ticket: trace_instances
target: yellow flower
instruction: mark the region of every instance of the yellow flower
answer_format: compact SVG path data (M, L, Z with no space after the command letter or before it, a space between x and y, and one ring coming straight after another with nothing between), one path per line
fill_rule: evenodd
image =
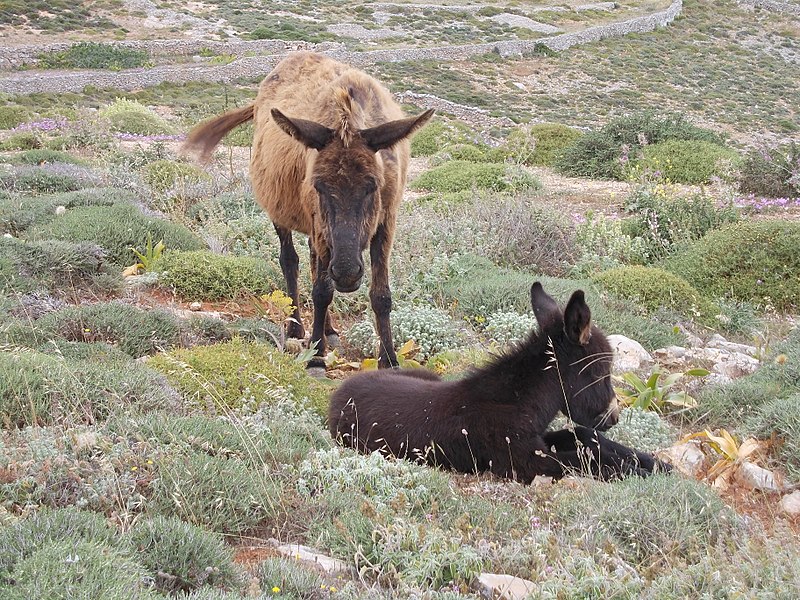
M138 468L137 466L132 466L131 469L131 471L135 471L139 469Z
M276 594L279 593L280 593L281 589L279 588L281 587L275 586L272 588L272 592Z

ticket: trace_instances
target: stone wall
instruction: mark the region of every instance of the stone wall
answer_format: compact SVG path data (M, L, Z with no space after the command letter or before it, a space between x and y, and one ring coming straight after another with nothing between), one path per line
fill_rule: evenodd
M265 75L291 50L301 47L315 50L355 66L365 66L379 62L393 62L426 60L449 61L494 52L507 56L533 52L543 45L555 51L608 38L649 31L668 25L682 11L682 0L674 0L666 10L621 22L592 27L582 31L534 40L515 40L471 45L394 49L359 52L347 51L341 44L296 44L272 41L250 42L157 42L165 53L169 48L179 48L186 53L196 52L203 47L213 48L228 55L245 47L275 53L263 55L242 57L223 65L194 64L166 65L115 72L102 70L90 71L19 71L0 78L0 92L12 93L61 92L77 92L90 85L100 88L111 88L130 90L157 85L164 82L180 83L198 81L228 83L241 78L254 79ZM155 42L137 42L140 44L156 44ZM247 44L261 44L261 46L242 46Z
M748 5L765 9L773 12L777 12L787 14L791 14L800 16L800 5L776 0L745 0L740 2L742 4Z

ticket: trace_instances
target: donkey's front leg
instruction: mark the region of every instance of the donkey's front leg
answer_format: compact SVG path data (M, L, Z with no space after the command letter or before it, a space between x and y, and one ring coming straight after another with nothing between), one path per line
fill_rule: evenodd
M310 343L312 347L316 344L316 355L307 363L307 369L322 370L324 375L325 363L324 358L327 348L325 332L328 310L333 298L334 288L328 272L329 263L330 259L328 255L322 256L316 254L316 276L313 282L312 294L313 304L313 322Z
M369 294L372 308L375 315L377 332L380 340L378 368L398 368L399 364L393 345L390 317L392 306L391 292L389 286L389 262L392 240L385 224L380 224L370 243L370 251L372 275L371 286Z
M287 338L304 339L305 333L299 307L298 275L299 271L299 258L294 247L291 230L273 224L280 241L280 253L279 262L287 285L287 295L291 298L294 309L287 327Z

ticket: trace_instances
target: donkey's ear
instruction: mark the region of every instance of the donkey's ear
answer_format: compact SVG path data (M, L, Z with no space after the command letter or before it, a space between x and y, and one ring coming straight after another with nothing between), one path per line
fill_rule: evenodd
M392 146L401 140L409 136L428 122L434 113L434 109L429 109L420 115L392 121L378 126L362 130L360 133L369 148L375 152Z
M591 337L591 312L585 301L583 290L578 290L573 293L568 303L564 313L564 330L569 340L580 345L587 345Z
M290 118L285 116L282 112L274 107L271 111L272 117L276 124L286 133L299 141L309 148L320 150L326 146L331 140L334 134L333 130L313 121L297 118Z
M561 314L558 306L554 299L547 294L543 289L541 283L537 281L533 285L531 289L531 302L532 308L539 324L540 330L542 330L549 325L561 317Z

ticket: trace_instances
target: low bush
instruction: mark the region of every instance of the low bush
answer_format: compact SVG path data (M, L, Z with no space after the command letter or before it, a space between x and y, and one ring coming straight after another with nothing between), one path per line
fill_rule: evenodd
M704 295L715 297L731 297L738 300L773 306L781 310L789 310L800 306L800 254L796 251L800 246L800 224L782 221L741 221L709 233L662 263L664 268L684 278Z
M430 156L447 146L459 144L471 144L474 136L467 126L460 122L437 119L429 123L412 137L411 146L411 153L413 157Z
M258 576L264 589L271 590L275 588L279 589L281 595L285 595L291 598L316 598L331 588L325 585L325 581L317 571L310 569L294 560L282 558L269 558L258 566Z
M25 106L7 104L0 106L0 130L6 130L14 128L21 124L26 122L31 118L31 114Z
M427 190L445 193L472 189L502 192L511 192L540 189L541 184L535 177L523 169L503 164L491 163L475 163L462 160L453 160L425 172L410 184L412 189Z
M40 549L19 563L14 572L15 585L9 589L10 600L20 600L32 598L46 598L54 600L68 600L74 598L101 598L111 600L154 600L158 597L145 584L145 571L141 566L117 550L97 542L64 540Z
M555 162L555 168L565 175L595 178L616 179L625 179L631 161L636 159L638 151L645 146L673 140L698 140L722 146L723 141L717 134L690 124L683 115L675 113L669 114L659 114L652 111L645 111L613 119L601 128L577 138L573 144L565 148Z
M151 234L153 240L162 240L168 250L198 250L205 247L204 243L184 226L161 219L144 216L135 206L120 204L111 206L99 206L77 207L49 222L29 230L27 236L33 240L56 239L76 242L86 241L98 244L108 252L109 259L118 266L127 266L133 263L135 258L130 248L141 246Z
M146 164L142 170L142 175L145 182L157 193L163 193L174 187L182 187L188 184L197 183L210 179L210 176L202 170L190 164L178 162L170 160L159 160Z
M23 132L25 131L9 135L0 140L0 151L25 150L37 149L42 147L42 140L40 136L33 132Z
M124 352L135 358L155 353L161 349L170 348L180 343L181 322L172 314L165 310L157 309L144 310L137 307L119 302L102 302L93 304L74 306L50 313L41 318L37 323L41 328L51 331L56 335L69 341L100 342L115 344Z
M91 512L71 507L56 510L45 508L41 509L27 517L0 529L0 586L10 583L16 565L40 549L66 541L88 541L114 546L118 545L118 534L101 515Z
M502 346L505 346L526 340L537 325L535 318L530 314L520 314L516 312L501 312L493 312L487 316L483 324L485 333L493 340Z
M644 452L652 452L670 446L675 440L677 436L669 425L656 411L633 408L626 408L621 411L618 423L605 434L611 439L625 445Z
M84 160L76 157L69 153L57 150L45 149L37 149L33 150L28 150L16 155L10 156L7 160L15 164L40 165L46 163L64 163L82 165L88 164Z
M770 439L774 434L780 441L774 456L776 466L784 468L791 479L795 482L800 482L800 392L785 398L772 398L754 409L753 414L744 422L743 431L760 439Z
M710 142L699 140L669 140L656 144L648 145L643 148L641 159L636 163L639 167L653 171L659 171L664 178L672 183L691 184L707 184L715 177L726 177L738 163L739 157L735 151Z
M508 137L503 149L509 158L515 162L527 165L544 166L553 166L556 159L564 149L576 142L583 134L579 130L560 124L545 123L515 128Z
M720 308L702 295L681 277L659 268L639 266L628 266L611 269L597 274L592 278L600 286L616 295L639 303L651 313L665 308L702 322L711 323L720 312Z
M643 258L648 261L653 261L664 257L690 242L698 239L707 233L724 225L738 221L740 217L740 211L731 205L723 206L716 205L713 199L703 194L697 194L687 197L681 196L670 186L662 184L652 185L646 183L637 187L625 201L624 208L630 216L622 222L622 230L630 237L641 241Z
M139 134L144 135L173 134L175 130L167 121L151 109L135 101L122 98L117 98L113 103L105 106L98 111L98 116L109 121L112 132Z
M42 167L26 166L17 168L14 172L0 175L0 186L12 191L36 194L48 194L78 190L86 186L79 178L63 173L52 172Z
M159 273L159 285L171 288L174 293L183 298L194 300L210 300L233 299L245 296L260 295L269 293L279 288L282 276L279 270L271 263L259 258L252 257L223 255L204 250L187 252L166 251L152 268Z
M502 163L505 157L502 152L485 145L479 145L464 143L459 144L453 144L446 146L431 156L429 166L437 166L453 160L457 160L478 163L488 162L489 163Z
M626 235L623 230L623 224L619 219L611 218L589 211L584 220L578 223L575 232L575 247L579 249L579 254L574 265L569 271L574 277L585 277L601 271L629 264L640 264L646 261L649 251L642 237Z
M667 475L656 475L645 479L632 477L611 485L591 484L578 491L559 497L555 506L556 514L568 522L568 532L574 532L596 548L614 548L625 560L634 564L648 564L668 560L696 560L705 555L708 548L721 541L741 536L744 532L744 523L719 497L710 487L698 482Z
M104 43L88 42L79 42L62 51L42 53L38 57L38 64L41 68L52 69L107 69L116 70L134 68L145 66L148 62L149 58L147 51Z
M207 454L203 452L190 452L185 455L164 457L158 466L157 477L152 484L152 493L149 504L151 510L163 515L175 516L186 522L223 534L241 534L261 524L278 514L280 490L276 476L263 470L250 469L241 461Z
M237 571L233 562L233 554L220 537L174 517L157 516L137 523L125 536L125 540L141 564L145 567L156 584L156 588L163 593L185 592L205 586L218 587L229 587L238 582Z
M0 289L12 289L24 292L26 287L43 287L54 292L77 289L110 290L121 286L121 277L106 258L105 253L99 246L86 242L75 243L51 240L29 242L12 238L1 238L0 243L0 257L7 260L13 274L11 278L0 282Z
M118 360L100 361L95 357L91 360L75 360L32 350L19 348L13 353L0 353L0 420L5 428L58 423L92 423L107 418L117 410L133 407L144 410L176 405L176 395L160 376L139 363Z
M740 168L739 188L741 192L776 198L787 198L800 197L800 145L795 143L777 148L759 148L750 150L744 159Z
M262 344L250 343L234 338L231 342L176 351L170 355L160 355L152 358L148 365L167 375L168 379L176 385L186 399L204 406L216 406L223 412L228 408L237 408L246 403L253 404L267 403L288 396L299 404L307 403L322 416L327 415L327 399L330 389L326 383L315 380L306 374L304 364L297 361L293 357Z

